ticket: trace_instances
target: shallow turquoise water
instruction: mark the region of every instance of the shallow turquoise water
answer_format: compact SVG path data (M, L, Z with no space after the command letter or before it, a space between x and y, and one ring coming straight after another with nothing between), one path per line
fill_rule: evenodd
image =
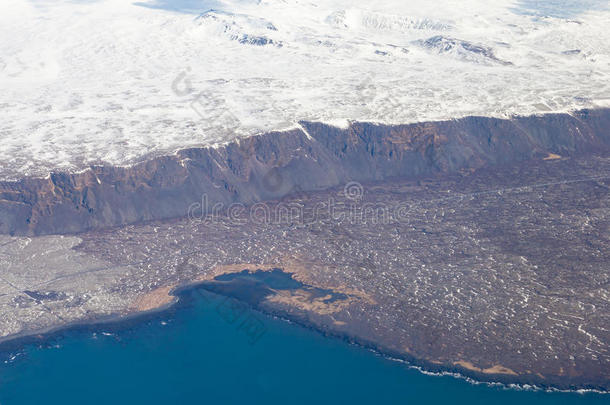
M248 310L227 309L227 303L219 297L197 295L191 292L182 307L148 320L129 325L97 327L97 332L81 330L64 332L44 346L27 346L16 360L0 365L0 404L171 404L175 403L220 404L303 404L322 403L371 404L438 404L457 403L480 404L593 404L610 403L608 395L518 391L472 384L449 376L429 376L363 349L295 325ZM242 320L251 318L261 322L254 335L251 329L240 327Z

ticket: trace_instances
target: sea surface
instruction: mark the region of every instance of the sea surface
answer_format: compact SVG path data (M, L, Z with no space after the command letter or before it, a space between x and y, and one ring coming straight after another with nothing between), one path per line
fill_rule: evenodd
M450 376L426 375L400 362L385 358L370 351L338 339L326 337L317 332L255 311L237 301L200 290L182 290L180 303L168 310L152 315L112 324L81 326L59 332L36 343L29 343L18 350L5 351L0 366L0 404L283 404L454 404L608 404L610 396L596 393L565 393L511 389L474 383Z

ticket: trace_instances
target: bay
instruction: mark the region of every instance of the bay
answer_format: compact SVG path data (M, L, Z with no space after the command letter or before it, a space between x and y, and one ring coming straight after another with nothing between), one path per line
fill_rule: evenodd
M565 393L511 389L483 384L476 384L451 376L426 375L406 365L338 339L326 337L316 331L242 307L234 301L200 290L186 290L181 293L181 302L173 308L147 317L111 324L71 328L47 337L42 344L27 344L0 365L0 404L199 404L337 404L425 404L467 403L472 404L607 404L610 396L596 393Z

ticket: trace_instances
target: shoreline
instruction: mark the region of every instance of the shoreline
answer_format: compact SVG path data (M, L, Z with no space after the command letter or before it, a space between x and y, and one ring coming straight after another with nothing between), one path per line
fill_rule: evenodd
M275 311L255 306L252 309L268 317L281 320L309 330L328 338L341 340L345 343L357 346L390 360L404 363L407 367L415 369L424 374L439 376L451 376L476 385L501 386L507 389L581 394L592 393L610 395L610 391L598 386L574 383L570 378L560 378L566 382L562 384L548 384L541 380L527 379L520 375L487 373L483 370L479 372L461 364L471 365L462 359L451 366L437 364L398 352L349 334L318 325L301 317L296 317L280 310ZM224 295L209 291L203 286L204 280L198 280L181 285L160 287L139 298L163 296L163 300L157 301L162 305L142 310L133 309L124 314L116 314L74 322L37 331L29 331L0 338L0 359L24 349L25 346L34 345L42 346L64 337L70 332L83 333L81 332L100 333L108 331L115 333L133 329L147 322L158 320L184 308L190 301L184 299L188 295L199 290L220 296ZM146 303L153 302L145 299Z
M189 215L192 206L207 203L252 203L256 201L275 201L294 191L333 190L337 182L360 181L364 184L395 178L421 179L454 175L497 167L521 165L529 160L552 161L554 165L589 154L594 146L603 147L596 153L608 153L610 149L610 109L570 115L560 114L510 120L473 118L433 124L390 127L351 123L348 129L331 128L319 123L303 123L303 130L264 134L228 144L217 150L203 149L184 150L177 155L149 161L125 170L112 167L100 167L80 175L58 174L37 185L33 179L10 185L0 180L0 214L10 221L15 218L11 232L42 233L77 235L86 230L115 228L157 220L180 221L176 215L186 203ZM305 327L404 361L428 372L458 373L468 378L493 383L531 385L572 390L601 388L602 393L610 391L603 363L597 363L588 369L578 369L572 377L551 371L544 376L529 370L547 370L538 358L530 362L530 368L523 368L502 356L481 358L475 349L465 358L459 351L448 356L415 348L418 359L391 339L372 335L355 322L327 324L324 319L309 319L289 306L302 303L298 309L314 315L329 315L318 311L329 309L309 305L308 296L287 294L280 296L262 312L295 322ZM193 274L181 279L186 285L163 286L138 296L131 290L125 305L110 307L101 316L87 315L85 319L0 338L0 349L21 338L35 343L60 334L65 330L82 328L95 329L103 325L122 323L163 312L167 308L179 308L180 291L191 289L219 274L243 270L249 264L233 264L209 269L205 276ZM282 263L279 267L295 275L296 280L311 284L307 268L291 267L290 263ZM317 287L323 289L332 288L345 295L365 300L366 296L339 286L331 287L326 280ZM455 345L458 349L466 347L467 335ZM5 232L7 223L0 223L0 233ZM162 278L147 284L152 289ZM501 364L506 364L523 374L519 374ZM521 134L514 131L520 126L524 127ZM511 348L510 342L504 341L504 348ZM29 224L21 229L18 221Z

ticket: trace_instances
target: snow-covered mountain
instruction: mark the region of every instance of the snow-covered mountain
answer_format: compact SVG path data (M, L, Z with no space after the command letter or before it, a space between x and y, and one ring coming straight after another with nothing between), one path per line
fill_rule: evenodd
M503 116L610 106L610 36L607 29L610 13L604 3L592 1L578 8L569 1L555 2L556 13L547 5L536 12L534 1L426 0L366 2L357 0L268 0L254 1L164 0L135 2L127 0L3 0L0 6L0 108L0 179L16 178L25 174L45 176L51 169L77 169L92 163L130 164L152 154L168 153L190 146L211 145L264 131L294 127L299 120L321 121L343 125L349 120L400 123L456 118L470 115Z

